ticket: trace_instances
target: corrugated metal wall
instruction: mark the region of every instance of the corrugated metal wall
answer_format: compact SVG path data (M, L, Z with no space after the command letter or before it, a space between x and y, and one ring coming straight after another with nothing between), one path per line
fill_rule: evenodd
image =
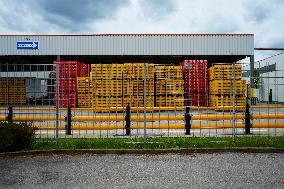
M147 34L143 35L135 34L128 34L124 35L0 35L0 55L254 55L254 36L251 34L233 34L229 35L215 34L192 35L188 34L154 35ZM39 50L21 50L17 49L17 41L39 41Z

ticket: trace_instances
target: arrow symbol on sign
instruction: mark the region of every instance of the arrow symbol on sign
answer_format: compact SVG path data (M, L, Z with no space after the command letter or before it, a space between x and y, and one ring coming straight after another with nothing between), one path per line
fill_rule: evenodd
M33 41L32 47L35 48L37 47L37 44L34 42Z

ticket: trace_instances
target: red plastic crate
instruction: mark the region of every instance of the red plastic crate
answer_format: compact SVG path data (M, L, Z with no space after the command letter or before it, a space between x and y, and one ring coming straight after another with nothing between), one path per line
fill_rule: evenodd
M60 94L62 92L75 92L76 90L76 82L75 78L59 78L59 90ZM54 85L56 85L56 79L54 79ZM56 87L54 87L54 92L56 91Z
M76 94L59 94L59 107L76 107ZM57 97L55 93L54 95L54 106L56 106L56 97Z
M207 100L206 96L201 95L197 96L193 96L192 94L190 95L185 95L184 98L185 105L190 106L190 105L195 106L206 106L207 104Z
M87 64L83 64L82 69L82 75L83 73L82 77L89 77L89 71L90 73L89 69L89 65Z
M88 77L89 73L89 65L76 61L55 61L54 64L54 70L56 74L56 64L59 64L59 77L63 78L76 77L78 76L83 77Z
M207 64L207 60L185 60L179 64L183 67L182 68L184 83L184 87L185 105L202 106L208 105L207 104L207 98L206 93L208 90L208 83Z
M180 64L182 67L182 69L191 69L192 67L205 68L203 67L207 68L207 60L185 60L180 63Z
M59 88L59 93L69 94L70 93L71 94L76 92L76 87L67 87L63 88ZM54 93L56 93L56 89L54 89Z

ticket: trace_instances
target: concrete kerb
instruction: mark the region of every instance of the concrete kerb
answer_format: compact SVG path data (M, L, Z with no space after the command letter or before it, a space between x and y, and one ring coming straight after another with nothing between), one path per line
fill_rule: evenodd
M0 153L0 158L5 158L5 157L9 158L18 157L33 157L42 156L63 155L82 155L86 154L101 155L112 154L121 155L125 154L125 155L129 154L134 155L155 155L178 154L182 154L207 153L284 153L284 148L192 148L188 149L80 149L72 150L68 149L54 150L42 150L28 151L10 152Z

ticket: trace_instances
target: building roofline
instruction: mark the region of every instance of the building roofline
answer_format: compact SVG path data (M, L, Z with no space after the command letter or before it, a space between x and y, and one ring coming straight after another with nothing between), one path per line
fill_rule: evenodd
M0 36L254 36L254 34L0 34Z
M256 63L258 63L264 61L273 57L278 56L284 53L284 52L280 52L282 53L275 54L266 58L263 59L255 62Z

